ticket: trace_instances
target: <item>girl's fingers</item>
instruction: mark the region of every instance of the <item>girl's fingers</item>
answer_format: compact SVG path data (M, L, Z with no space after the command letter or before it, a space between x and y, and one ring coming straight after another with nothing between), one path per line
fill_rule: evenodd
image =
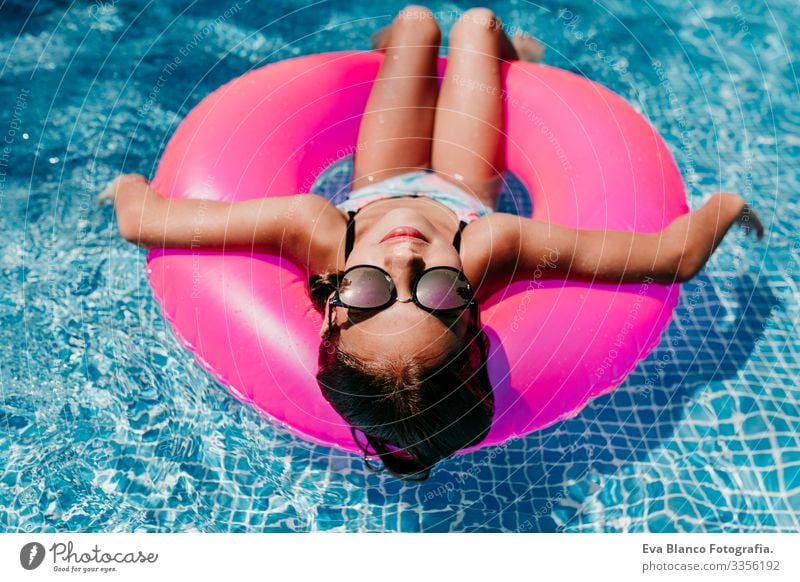
M739 215L738 220L739 224L745 229L746 234L750 234L750 231L755 231L757 239L762 240L764 233L763 225L755 211L748 205L745 205Z
M122 178L121 176L109 183L101 193L97 197L97 203L100 204L106 199L113 200L115 199L119 183Z
M754 226L758 240L762 240L764 233L764 229L759 217L758 217L757 213L748 207L749 214Z
M141 183L147 185L148 183L147 179L145 176L138 174L127 174L125 175L121 175L109 183L106 187L97 197L97 203L101 204L105 199L114 200L120 187L124 183Z

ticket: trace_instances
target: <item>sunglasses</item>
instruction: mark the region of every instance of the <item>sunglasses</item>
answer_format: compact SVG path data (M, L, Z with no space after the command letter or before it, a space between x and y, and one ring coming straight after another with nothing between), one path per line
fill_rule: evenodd
M380 310L396 302L408 303L412 302L425 311L436 313L457 311L469 307L477 306L474 300L471 286L463 272L452 267L435 267L424 271L413 281L411 298L398 300L396 285L388 272L378 267L369 265L357 265L346 270L340 278L338 286L330 300L331 314L333 307L343 307L355 310Z

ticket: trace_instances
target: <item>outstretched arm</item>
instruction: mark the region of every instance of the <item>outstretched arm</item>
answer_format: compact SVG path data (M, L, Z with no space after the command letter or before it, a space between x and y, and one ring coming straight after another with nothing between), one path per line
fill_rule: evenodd
M648 279L666 283L687 281L696 275L714 251L733 223L738 222L749 231L754 229L759 239L763 237L763 228L758 217L738 195L718 192L699 210L678 217L663 230L655 233L571 229L506 215L502 220L516 219L518 224L504 225L513 232L515 228L518 236L505 237L516 249L506 249L500 256L507 256L505 269L515 270L515 278L530 278L535 274L558 273L566 276L612 282L633 282ZM511 257L514 253L519 261L514 265Z
M310 239L309 216L313 219L325 216L320 200L320 209L310 209L318 197L303 195L255 199L239 202L230 202L190 199L168 199L163 197L150 186L143 175L131 174L119 177L104 190L98 199L113 198L120 232L128 241L147 249L157 247L186 248L244 246L296 258L308 255Z

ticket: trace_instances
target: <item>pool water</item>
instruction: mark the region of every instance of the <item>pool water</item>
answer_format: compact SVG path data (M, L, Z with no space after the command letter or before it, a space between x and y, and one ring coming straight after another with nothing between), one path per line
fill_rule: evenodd
M361 458L297 439L230 395L181 347L154 302L144 274L144 252L120 239L110 206L96 207L93 197L119 172L152 173L174 127L200 99L224 82L252 68L289 57L321 51L368 48L368 36L403 5L397 2L298 1L158 3L130 0L71 3L11 1L0 7L0 100L0 225L4 234L0 257L0 531L796 531L800 529L800 416L798 316L800 269L800 114L795 64L800 16L796 0L771 1L547 2L487 2L509 26L536 32L547 46L546 61L610 86L646 115L666 139L682 170L693 208L717 189L741 192L758 210L769 230L761 244L732 232L698 278L684 285L679 306L660 344L615 392L593 401L575 418L524 438L443 462L428 481L414 485L365 470ZM466 4L436 1L429 4L447 31Z

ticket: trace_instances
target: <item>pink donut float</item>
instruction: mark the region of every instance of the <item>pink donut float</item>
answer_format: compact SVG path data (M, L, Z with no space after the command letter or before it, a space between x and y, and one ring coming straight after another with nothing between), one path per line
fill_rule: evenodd
M179 126L164 152L152 185L166 197L232 200L305 193L329 164L355 151L359 122L383 55L376 53L344 52L312 55L275 63L247 73L219 88L197 105ZM237 397L256 406L269 418L306 440L357 452L347 423L325 401L316 382L319 319L306 294L306 273L282 258L253 252L157 249L149 252L147 268L154 294L179 339L213 375ZM657 231L688 209L681 177L669 150L652 126L619 96L595 83L564 70L520 62L504 65L508 167L528 187L533 203L533 218L577 228ZM678 299L679 286L650 283L616 285L564 280L542 280L534 273L531 281L514 283L482 304L482 321L492 343L489 370L497 404L491 433L480 446L497 444L576 415L589 399L611 391L658 342ZM440 59L440 74L447 61Z

